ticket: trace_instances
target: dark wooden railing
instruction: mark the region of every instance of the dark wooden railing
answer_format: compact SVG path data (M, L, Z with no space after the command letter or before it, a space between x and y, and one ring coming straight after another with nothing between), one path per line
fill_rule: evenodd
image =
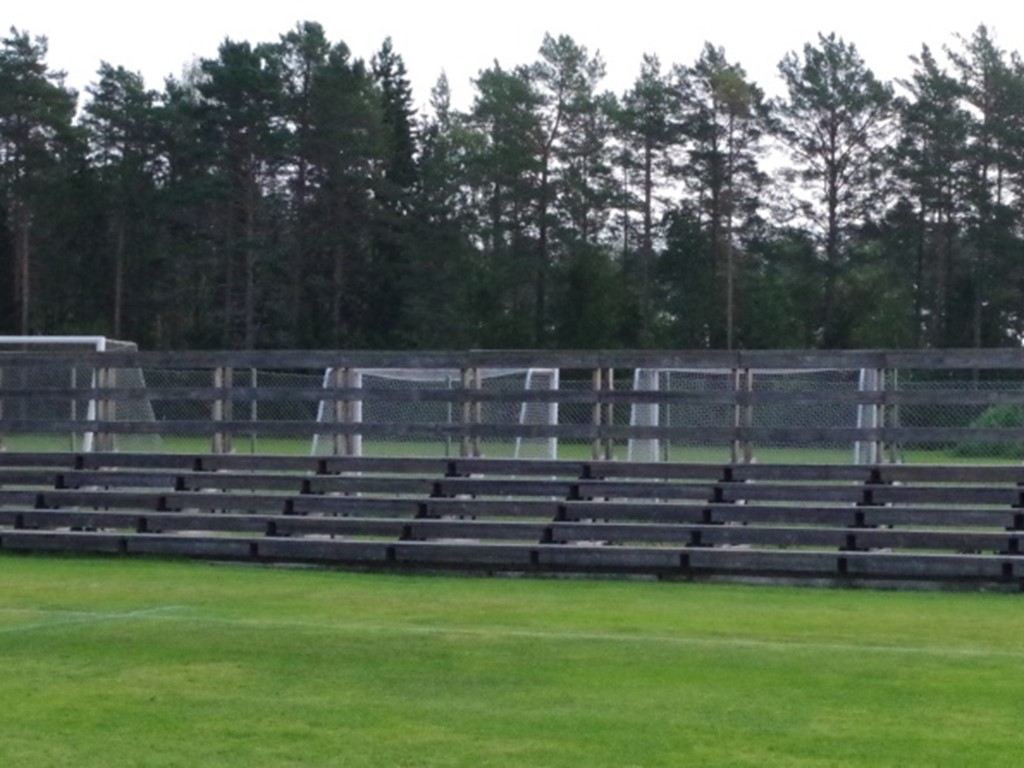
M0 441L18 435L92 436L97 448L111 450L117 435L201 436L217 452L228 452L253 436L335 437L336 452L349 453L354 435L384 440L444 439L465 455L478 455L480 442L488 439L549 438L590 445L592 458L619 457L615 449L630 440L661 440L730 446L734 461L750 460L755 445L871 445L881 461L900 445L1024 444L1024 423L979 424L971 419L907 419L906 413L940 409L1024 408L1024 350L994 350L803 352L560 352L480 351L453 353L309 352L0 352ZM367 369L447 369L461 373L451 388L414 387L384 391L351 386L345 375L323 377L328 368L343 373ZM759 389L755 384L765 373L822 371L873 372L884 383L874 388L817 389L809 384L781 390ZM636 368L702 370L728 374L728 388L702 391L632 389L631 376ZM481 389L477 372L496 368L555 368L580 386L551 390ZM351 404L376 401L447 404L452 418L442 421L373 423L352 418ZM728 415L712 423L630 424L630 407L637 405L700 404ZM488 423L480 418L481 406L497 403L516 408L527 403L556 404L577 414L556 423ZM798 423L758 418L772 409L811 409L828 404L872 415L859 424L852 416L839 423ZM308 383L287 386L255 384L258 371L305 373ZM155 388L144 383L158 372L189 372L192 381ZM908 377L957 379L952 389L915 389L904 384ZM271 419L253 416L273 402L302 412ZM124 416L125 404L156 404L157 417ZM336 417L318 423L312 413L327 402ZM127 387L118 371L141 371L143 377ZM69 383L68 371L79 371L74 385ZM179 405L184 415L166 415ZM45 401L50 408L25 407Z

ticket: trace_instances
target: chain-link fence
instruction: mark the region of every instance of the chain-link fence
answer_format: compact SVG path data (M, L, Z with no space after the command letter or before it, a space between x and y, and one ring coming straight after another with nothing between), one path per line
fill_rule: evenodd
M893 409L892 420L901 427L946 428L965 430L980 429L1024 428L1024 376L1013 371L979 372L973 375L965 370L937 375L933 372L902 371L894 389L924 401L902 404ZM1024 461L1024 440L999 441L974 439L969 434L957 440L904 441L898 448L901 460L909 462L928 462L938 457L964 461L1007 460Z
M348 379L339 379L333 369L248 367L101 367L94 362L62 366L40 363L0 366L0 441L7 450L88 450L388 455L547 458L589 458L596 448L593 438L567 437L570 426L581 435L598 423L617 428L617 439L605 438L600 455L634 461L717 461L804 462L896 461L915 462L1024 460L1024 438L1014 439L1012 430L1024 431L1024 372L1005 366L997 370L810 368L713 369L621 368L597 385L590 370L545 368L461 369L346 369ZM900 443L859 443L851 435L861 429L884 429L904 436ZM132 422L143 427L121 431L69 426L77 423ZM745 428L758 436L739 445L727 436ZM483 425L484 436L464 437L462 426ZM622 436L646 427L658 436ZM597 400L593 392L614 390L616 397ZM43 426L33 431L9 427L27 422ZM517 427L519 434L496 436L501 427ZM343 420L346 430L326 428ZM231 423L221 435L216 424ZM1011 430L1004 440L998 430Z
M821 430L866 426L867 411L852 398L830 399L828 393L855 393L865 390L869 383L864 371L852 369L788 370L766 370L750 371L705 369L683 370L637 368L633 376L633 389L638 393L638 400L630 406L630 424L634 426L678 427L687 430L684 437L628 440L627 455L630 460L720 460L724 457L767 460L801 459L800 452L814 451L821 460L849 461L854 457L855 445L834 439L820 438L793 443L773 438L743 447L746 456L732 456L737 447L710 436L735 427L753 427L767 432L798 427ZM736 393L744 393L764 401L755 406L737 406ZM656 392L667 396L663 402L645 403L640 400L645 392Z
M560 455L556 436L479 437L466 444L456 435L458 425L468 423L490 426L515 426L554 427L572 415L573 407L543 398L543 391L557 392L563 385L557 369L481 369L469 374L453 369L394 370L354 370L341 374L329 369L323 376L324 389L340 383L361 393L351 402L338 402L325 397L316 406L315 420L321 424L332 424L344 420L369 427L368 432L376 425L408 426L418 433L407 437L395 436L381 438L359 433L347 440L325 431L314 434L311 447L314 454L349 453L370 455L455 456L465 453L491 457L556 458ZM459 402L454 391L466 388L484 396L474 404ZM517 399L516 392L540 394L540 399ZM486 396L502 392L506 397L491 399ZM447 393L448 397L429 397L430 393Z

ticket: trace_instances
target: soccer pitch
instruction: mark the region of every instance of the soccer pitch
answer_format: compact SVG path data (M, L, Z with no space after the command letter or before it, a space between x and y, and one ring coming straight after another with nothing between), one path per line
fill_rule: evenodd
M5 708L0 723L0 764L15 766L635 766L1016 765L1019 761L1020 670L1024 662L1024 612L1020 595L870 591L597 580L496 579L382 575L210 565L200 563L0 555L0 682Z

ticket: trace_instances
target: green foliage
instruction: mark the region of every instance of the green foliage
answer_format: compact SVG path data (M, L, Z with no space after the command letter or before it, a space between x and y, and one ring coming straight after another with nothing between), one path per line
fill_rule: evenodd
M5 210L6 231L0 233L8 241L11 262L0 292L0 303L10 307L6 320L10 327L23 334L34 332L39 325L44 325L45 293L52 278L68 276L53 245L61 243L60 233L51 230L45 205L56 202L67 204L73 201L72 181L74 162L79 155L79 136L72 126L77 94L64 86L64 73L50 70L46 61L47 39L11 28L8 37L0 38L0 202ZM38 292L43 294L43 302L36 301Z
M1024 406L1016 404L1003 404L989 407L970 423L970 427L982 429L1024 429ZM1021 459L1024 455L1024 440L999 442L963 442L954 447L953 454L959 457L980 457Z
M847 240L852 230L866 222L881 203L887 166L882 160L889 133L892 96L891 86L878 80L862 59L855 45L835 35L819 34L817 44L806 43L801 55L790 51L777 66L788 93L773 103L773 130L788 149L794 163L793 170L802 183L795 188L804 192L793 200L794 209L812 222L812 230L820 239L824 259L822 313L822 343L828 347L842 346L845 328L840 320L841 283L848 270L849 250Z
M306 20L273 41L224 41L215 54L153 91L136 74L104 61L82 104L46 64L46 40L14 30L0 41L0 268L0 331L99 332L135 338L148 347L543 347L571 345L709 347L873 346L1014 346L1024 334L1024 208L1024 71L1018 53L1003 51L983 25L937 53L923 45L899 97L873 74L853 43L826 33L781 59L784 97L768 101L740 63L709 42L690 65L667 64L645 55L632 87L618 96L604 89L605 61L569 35L545 35L533 60L487 66L474 81L471 108L459 110L443 76L421 113L402 57L388 37L366 63L316 22ZM791 151L792 167L778 168L765 136L771 133Z

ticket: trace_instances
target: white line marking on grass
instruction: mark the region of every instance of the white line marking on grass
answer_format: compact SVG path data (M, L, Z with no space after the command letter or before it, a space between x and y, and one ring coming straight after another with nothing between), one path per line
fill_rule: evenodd
M170 612L180 610L183 606L161 606L157 607L126 612L110 612L40 609L0 609L0 613L11 614L27 614L57 617L42 621L5 627L0 627L0 634L14 634L59 627L82 625L93 625L102 623L163 616Z
M787 640L764 640L734 637L706 637L644 633L579 632L535 629L518 629L511 627L456 627L346 623L224 618L189 614L179 614L165 619L272 629L300 629L330 632L451 636L471 637L498 641L507 638L562 642L608 642L612 643L674 645L689 647L801 652L805 651L854 652L886 654L924 655L951 658L999 658L1024 659L1024 651L971 648L931 645L896 645L791 639Z
M763 640L754 638L675 635L648 633L566 631L507 627L428 626L405 624L340 623L215 617L197 614L184 605L169 605L126 612L94 612L90 611L0 608L0 614L41 614L60 618L8 627L0 627L0 635L26 632L66 626L85 625L149 618L167 621L180 621L266 629L288 629L355 634L361 633L463 637L490 640L515 639L560 642L595 642L628 644L673 645L683 647L800 652L819 652L921 655L943 658L979 659L988 658L1024 659L1024 651L971 648L934 645L897 645L792 639L782 640Z

